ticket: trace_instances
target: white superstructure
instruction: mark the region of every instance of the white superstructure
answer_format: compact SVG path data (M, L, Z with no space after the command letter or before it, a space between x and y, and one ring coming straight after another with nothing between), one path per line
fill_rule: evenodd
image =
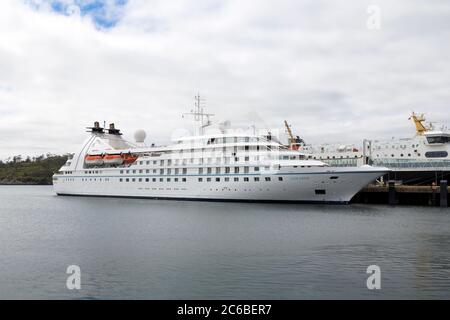
M76 153L72 154L67 162L53 178L55 192L59 195L104 196L203 200L272 201L346 203L362 188L387 172L389 169L367 166L348 168L331 167L323 162L307 158L303 152L289 149L268 132L264 134L244 131L235 132L223 125L217 133L205 133L205 128L210 125L209 114L204 114L198 99L195 111L191 112L198 124L196 134L175 139L171 145L146 147L135 145L123 139L120 132L112 125L106 131L97 124L91 128L91 134Z

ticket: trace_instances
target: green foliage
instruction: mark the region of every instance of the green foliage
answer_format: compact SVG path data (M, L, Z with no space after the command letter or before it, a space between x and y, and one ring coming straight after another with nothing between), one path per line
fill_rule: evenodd
M67 161L67 155L48 155L45 157L44 155L31 159L28 156L25 160L20 156L14 156L10 162L0 162L0 184L42 184L47 185L52 184L52 175L59 170L62 165Z

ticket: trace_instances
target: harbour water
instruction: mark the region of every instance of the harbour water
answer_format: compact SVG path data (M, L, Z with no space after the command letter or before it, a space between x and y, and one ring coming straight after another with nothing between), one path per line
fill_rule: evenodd
M304 299L321 298L353 299L410 298L417 299L450 299L450 209L406 206L397 207L355 204L347 206L201 202L100 198L62 197L55 196L50 186L0 186L0 299L7 299ZM81 270L81 290L68 290L66 286L66 270L69 265L78 265ZM381 270L381 290L368 290L366 284L368 276L366 270L369 265L378 265Z

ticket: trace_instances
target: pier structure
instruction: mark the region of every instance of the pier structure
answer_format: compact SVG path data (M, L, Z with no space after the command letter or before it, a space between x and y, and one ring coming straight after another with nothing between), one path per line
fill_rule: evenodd
M439 206L443 208L448 208L448 198L449 188L447 180L441 180L438 186L435 184L427 186L404 185L398 184L394 180L390 180L385 184L371 184L362 189L352 200L352 202L359 203L370 203L396 205L418 205Z

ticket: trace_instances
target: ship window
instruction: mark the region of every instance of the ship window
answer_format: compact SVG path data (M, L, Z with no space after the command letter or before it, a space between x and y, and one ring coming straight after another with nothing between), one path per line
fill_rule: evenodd
M152 182L156 182L156 178L152 178Z
M178 182L178 178L174 178L174 181L177 182Z
M444 158L448 156L448 155L447 151L430 151L425 153L425 157L430 158Z
M124 180L121 178L118 180L121 182Z
M170 182L171 180L171 178L167 178L167 182Z
M236 177L234 179L235 182L239 181L239 179L240 178Z
M211 178L207 178L207 182L211 182Z
M198 181L201 182L203 181L203 178L198 178Z
M269 177L265 177L265 181L271 181L271 178Z
M160 178L159 181L162 182L163 182L163 178Z
M222 168L218 167L216 169L216 174L220 174L221 173L221 169Z
M315 192L316 195L324 195L326 194L326 190L322 189L316 189Z
M248 177L244 177L244 182L248 182L249 180L249 178Z
M137 181L142 182L142 178L138 178L140 179Z
M132 178L132 182L135 182L135 178Z
M279 181L283 181L283 177L278 177L278 179Z
M427 137L427 140L429 144L441 144L450 142L450 137L446 136L435 136L431 137Z
M127 175L129 172L129 170L126 170Z
M129 182L129 178L126 178L126 182Z
M182 171L183 174L187 174L187 168L183 168ZM183 181L185 181L185 178L183 178Z
M257 182L260 180L259 177L254 177L254 181Z
M164 174L164 169L160 169L160 173L161 175Z
M249 167L244 167L244 173L249 173Z
M143 173L143 170L139 170L139 173Z
M148 169L146 169L146 173L149 173L151 171Z
M229 179L229 177L226 177L224 178L225 182L229 182L230 177Z
M220 182L220 178L216 178L216 182Z
M203 168L199 168L198 171L199 174L203 174Z
M239 173L239 167L235 167L234 170L235 173Z
M171 172L171 168L168 168L167 170L167 174L169 174L170 176Z
M230 173L230 167L225 167L225 173Z
M120 170L120 174L123 174L123 170Z
M146 178L145 181L148 182L149 182L149 178Z
M330 179L334 180L340 178L337 176L331 176Z
M149 165L150 163L150 161L146 161L146 165Z
M182 178L182 182L186 182L187 181L186 178Z

